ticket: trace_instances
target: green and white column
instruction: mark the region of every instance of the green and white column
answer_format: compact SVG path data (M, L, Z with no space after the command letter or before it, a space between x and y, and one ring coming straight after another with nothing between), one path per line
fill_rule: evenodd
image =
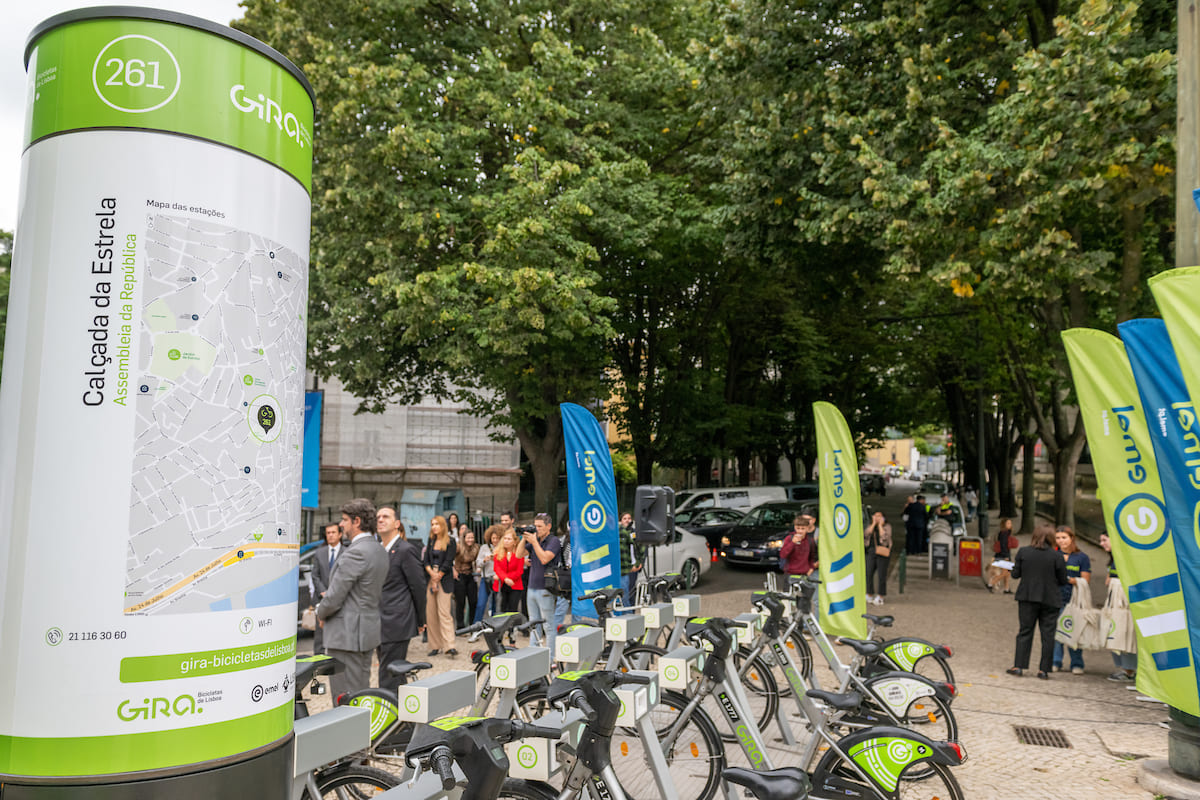
M227 27L175 13L117 7L87 9L52 17L33 31L27 44L28 108L0 404L0 775L4 800L45 797L128 798L131 782L158 781L170 797L284 797L290 784L313 122L312 90L300 70L271 48Z

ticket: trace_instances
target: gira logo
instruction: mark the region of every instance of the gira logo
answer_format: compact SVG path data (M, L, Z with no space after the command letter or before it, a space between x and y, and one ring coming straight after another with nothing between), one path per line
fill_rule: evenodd
M202 713L203 709L198 707L194 697L184 693L173 700L161 697L143 699L141 705L133 705L131 700L122 701L117 708L118 717L123 721L132 721L140 719L156 719L161 717L182 716Z
M259 119L268 124L273 123L282 131L297 142L300 147L312 147L312 135L291 112L283 112L279 103L261 94L257 94L257 100L246 97L244 85L238 84L230 88L230 99L235 108L245 113L256 112Z

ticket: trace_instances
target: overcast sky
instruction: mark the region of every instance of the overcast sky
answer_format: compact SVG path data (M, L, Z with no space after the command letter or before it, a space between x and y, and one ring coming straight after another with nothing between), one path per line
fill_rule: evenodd
M16 0L5 5L4 24L0 26L0 229L12 231L16 226L21 152L21 133L24 123L26 100L26 75L24 67L24 50L27 37L34 27L45 19L67 10L103 5L145 6L186 13L224 24L242 16L237 0L158 0L152 3L141 0L123 0L106 3L83 0Z

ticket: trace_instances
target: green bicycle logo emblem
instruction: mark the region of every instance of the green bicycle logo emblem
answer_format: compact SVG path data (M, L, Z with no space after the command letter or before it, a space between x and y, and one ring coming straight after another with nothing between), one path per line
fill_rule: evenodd
M499 680L507 680L509 676L509 670L507 666L502 664L494 665L496 678Z
M419 697L414 695L410 695L405 698L404 703L405 710L409 713L412 714L419 712L421 705Z
M665 667L664 674L667 679L671 681L676 681L679 677L679 668L673 665Z

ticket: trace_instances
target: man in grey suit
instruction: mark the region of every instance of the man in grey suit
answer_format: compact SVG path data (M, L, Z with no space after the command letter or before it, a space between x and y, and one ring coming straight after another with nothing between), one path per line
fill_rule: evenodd
M310 575L311 602L315 605L322 599L328 588L333 565L342 548L342 535L338 523L329 523L324 529L325 543L316 548L313 559L313 569ZM320 654L324 652L323 641L323 629L319 624L314 632L313 653Z
M405 540L402 524L398 522L394 509L385 506L377 512L377 529L389 561L389 568L383 584L380 612L381 618L381 642L378 649L378 687L395 691L400 684L400 677L387 675L387 666L394 661L407 659L409 641L424 627L426 608L426 577L417 549Z
M382 587L388 568L388 556L373 535L376 522L375 508L370 500L358 498L342 505L340 527L344 538L348 540L343 551L335 560L329 586L322 601L316 607L317 618L324 627L324 642L327 654L345 664L345 671L331 676L330 685L334 696L367 688L369 684L369 671L373 649L380 643L381 622L379 610Z

